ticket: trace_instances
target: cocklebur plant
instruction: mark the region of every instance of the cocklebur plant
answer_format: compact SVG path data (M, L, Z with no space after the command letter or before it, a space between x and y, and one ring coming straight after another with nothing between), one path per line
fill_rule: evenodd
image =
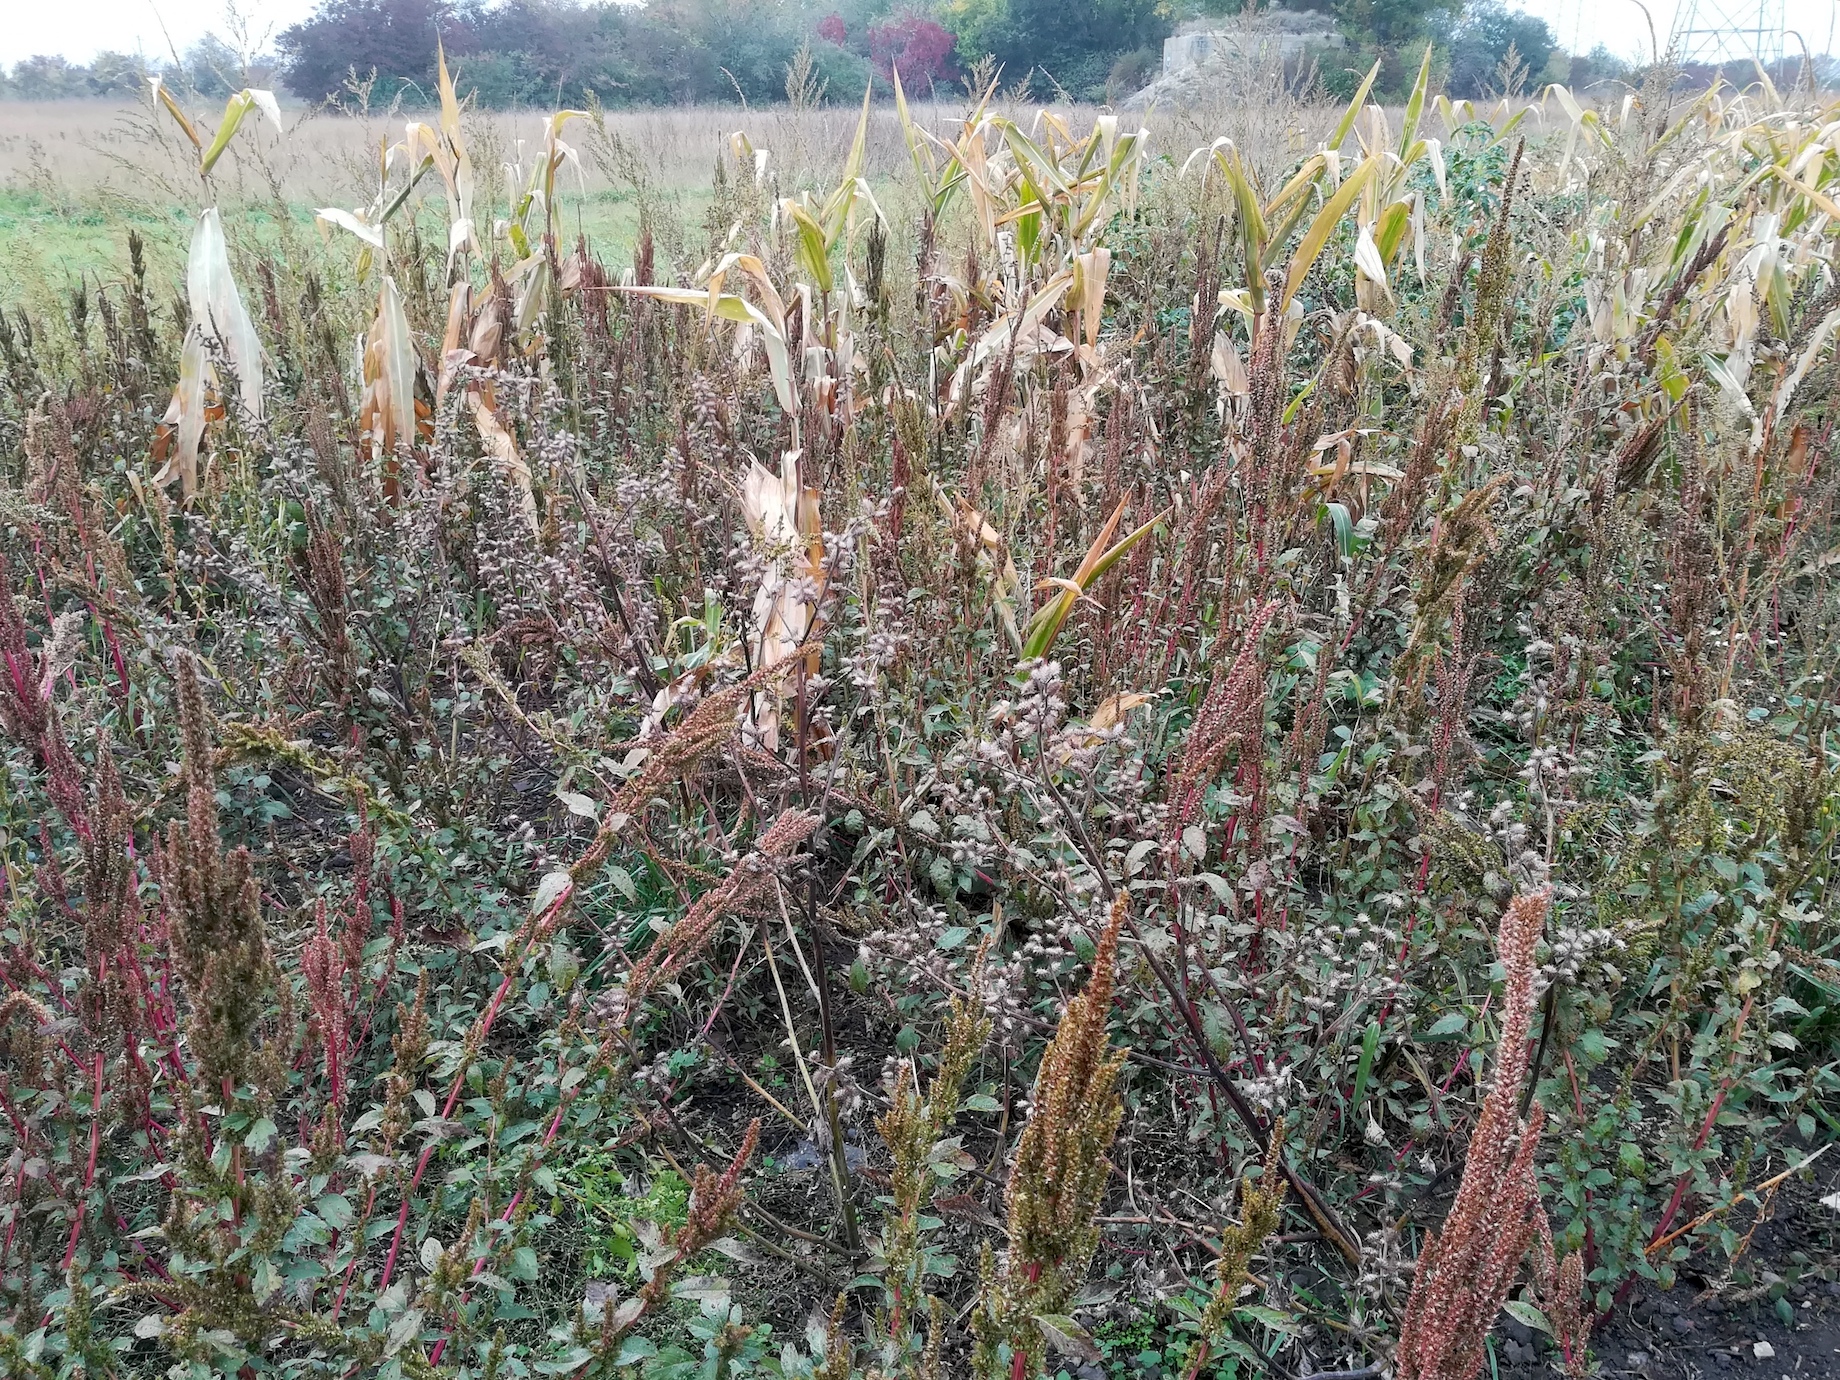
M918 1073L912 1062L902 1061L890 1071L888 1110L876 1119L876 1128L891 1156L891 1201L876 1261L883 1282L886 1342L881 1362L885 1370L898 1371L915 1365L924 1346L917 1339L917 1318L923 1308L933 1308L926 1291L928 1275L949 1275L953 1265L925 1240L927 1210L938 1187L958 1177L961 1138L945 1135L957 1114L964 1082L991 1032L992 1020L969 999L954 997L946 1024L946 1038L924 1096L918 1088Z

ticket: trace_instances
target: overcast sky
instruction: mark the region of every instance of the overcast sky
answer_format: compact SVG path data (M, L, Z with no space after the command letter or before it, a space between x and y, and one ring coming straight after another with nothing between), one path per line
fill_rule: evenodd
M34 54L60 54L74 61L88 61L98 50L141 52L154 59L164 58L173 46L183 50L211 30L228 37L230 26L223 0L0 0L5 17L0 23L0 61L9 65ZM245 15L254 39L277 32L313 12L315 0L248 0L237 8Z
M1644 58L1650 55L1649 23L1635 0L1509 0L1517 7L1546 20L1561 44L1574 51L1588 51L1600 43L1623 57ZM1780 16L1786 28L1800 33L1810 53L1831 52L1836 38L1835 21L1840 5L1836 0L1644 0L1661 43L1665 45L1673 25L1685 14L1695 14L1695 28L1719 22L1714 16L1720 13L1755 24L1761 9ZM1793 36L1785 44L1789 54L1800 52Z
M209 31L229 32L223 0L0 0L6 14L0 25L0 61L9 65L33 54L54 53L85 62L99 50L140 51L155 59L165 56L171 44L183 49ZM1585 52L1599 43L1628 58L1648 55L1648 26L1635 0L1518 0L1519 7L1548 21L1562 45ZM1663 43L1680 10L1697 6L1702 16L1715 7L1756 16L1760 4L1781 5L1788 28L1799 31L1813 53L1832 51L1839 0L1650 0L1649 8ZM313 12L314 0L245 0L240 7L255 38L270 35ZM1798 51L1792 39L1788 51Z

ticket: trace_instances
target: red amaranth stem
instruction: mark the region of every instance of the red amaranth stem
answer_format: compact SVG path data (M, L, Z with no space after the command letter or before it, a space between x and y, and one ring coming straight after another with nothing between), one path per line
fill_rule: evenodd
M1011 1380L1028 1380L1027 1364L1027 1353L1019 1348L1013 1356L1011 1370ZM1030 1261L1025 1270L1025 1278L1032 1285L1039 1281L1042 1264L1038 1261Z
M580 1083L565 1091L543 1139L537 1157L539 1164L556 1139L568 1110L588 1081L584 1078ZM499 1218L501 1223L510 1223L525 1194L525 1189L519 1188ZM451 1328L449 1334L441 1338L430 1353L430 1365L438 1365L451 1335ZM474 1263L469 1279L474 1279L484 1272L489 1257L483 1256ZM470 1286L462 1292L453 1310L457 1323L460 1311L470 1298Z
M1696 1152L1704 1148L1729 1092L1736 1080L1736 1074L1727 1074L1722 1080L1692 1145L1692 1149ZM1684 1201L1693 1170L1690 1165L1678 1177L1668 1204L1650 1240L1651 1246L1664 1236ZM1753 1000L1748 997L1737 1021L1734 1037L1740 1032L1748 1019Z
M132 687L129 673L117 634L110 620L99 611L95 602L91 600L86 602L88 610L99 626L117 677L118 686L117 699L124 705L128 703ZM91 587L97 588L92 568L91 575ZM136 721L130 725L133 729L139 727L137 714Z
M1648 1243L1651 1248L1663 1239L1684 1203L1694 1168L1690 1163L1678 1177L1667 1205ZM1702 1150L1709 1139L1730 1090L1737 1080L1737 1072L1729 1072L1723 1078L1691 1147L1694 1152ZM1592 1327L1601 1326L1624 1300L1638 1277L1632 1274L1619 1288L1609 1307L1597 1316ZM1747 996L1735 1022L1731 1038L1735 1057L1737 1044L1748 1021L1754 1002L1754 993ZM1767 947L1774 949L1778 926L1772 926Z
M520 964L532 943L544 933L572 894L572 883L542 912L531 917L524 926L521 943L508 954L500 983L465 1044L466 1054L463 1058L440 1114L442 1122L449 1119L464 1087L467 1073L483 1047L498 1013L517 975ZM412 1199L439 1144L439 1139L431 1139L420 1154L411 1180L404 1194L379 1286L379 1293L388 1288L400 1250Z
M94 1058L92 1120L89 1152L83 1183L83 1191L78 1204L60 1269L60 1274L69 1272L80 1237L81 1229L85 1220L89 1195L93 1188L99 1155L104 1057L99 1051Z

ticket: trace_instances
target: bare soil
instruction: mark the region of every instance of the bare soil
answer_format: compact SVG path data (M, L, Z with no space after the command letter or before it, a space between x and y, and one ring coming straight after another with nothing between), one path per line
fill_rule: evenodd
M1730 1264L1705 1255L1688 1263L1673 1290L1663 1291L1644 1283L1633 1290L1591 1339L1604 1376L1640 1377L1644 1380L1698 1380L1702 1377L1752 1377L1764 1380L1840 1377L1840 1211L1820 1201L1840 1190L1840 1167L1831 1156L1823 1158L1810 1180L1785 1182L1767 1218L1757 1224L1748 1249ZM1496 1335L1501 1380L1529 1380L1556 1372L1556 1355L1539 1336L1506 1317ZM1754 1219L1740 1218L1734 1228L1748 1231Z

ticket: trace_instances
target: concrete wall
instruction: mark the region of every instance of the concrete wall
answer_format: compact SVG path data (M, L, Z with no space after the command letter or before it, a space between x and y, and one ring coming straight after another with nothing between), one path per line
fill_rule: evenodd
M1226 28L1210 28L1191 23L1165 39L1161 72L1166 76L1192 68L1215 57L1255 57L1262 51L1286 61L1311 48L1343 48L1347 43L1328 16L1307 13L1285 12Z

